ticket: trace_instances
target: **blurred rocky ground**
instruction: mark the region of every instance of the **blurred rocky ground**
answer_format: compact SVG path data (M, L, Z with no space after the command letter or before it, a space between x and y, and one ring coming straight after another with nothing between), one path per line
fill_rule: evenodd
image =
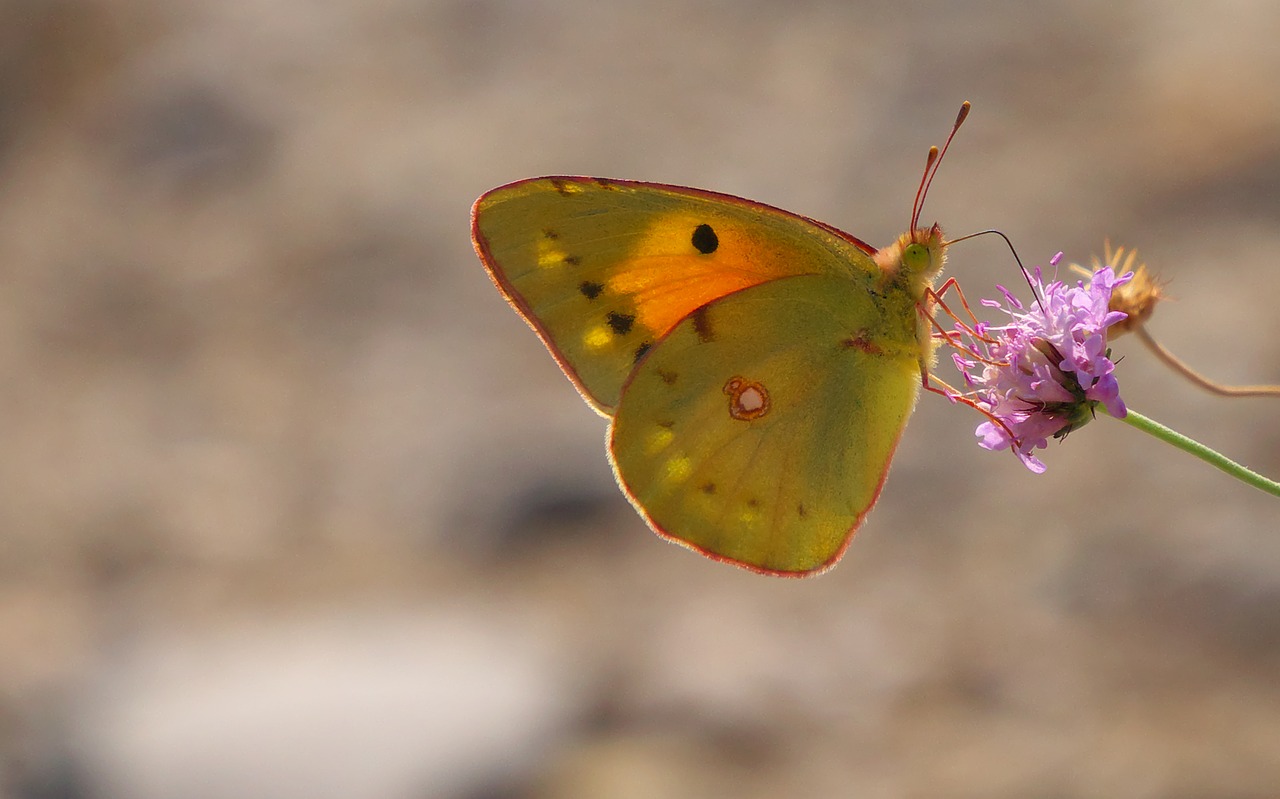
M1050 448L1044 477L973 446L974 414L926 396L907 430L882 500L838 569L814 581L780 581L737 572L658 541L615 490L601 446L604 429L487 280L470 247L466 211L478 193L535 174L584 173L706 186L796 210L883 245L904 228L927 146L943 138L961 99L975 106L933 188L925 214L956 234L999 226L1035 264L1061 250L1083 262L1109 237L1138 249L1171 282L1151 329L1182 356L1227 382L1280 382L1280 48L1280 6L1267 2L658 2L642 4L436 0L8 0L0 9L0 798L22 799L533 797L1275 797L1280 774L1280 504L1107 419ZM1265 400L1222 400L1195 391L1122 339L1121 384L1131 405L1271 475L1280 474L1280 406ZM1019 281L1006 250L986 239L956 246L950 266L973 298Z

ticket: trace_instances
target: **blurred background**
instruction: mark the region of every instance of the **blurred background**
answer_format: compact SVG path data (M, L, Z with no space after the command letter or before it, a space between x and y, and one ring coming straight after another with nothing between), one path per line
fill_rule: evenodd
M975 105L935 183L924 215L955 235L999 226L1031 264L1101 254L1104 239L1134 247L1170 284L1150 329L1177 353L1224 382L1280 382L1280 7L1272 2L649 2L474 0L9 0L0 6L0 789L2 799L720 797L1274 797L1280 784L1280 503L1114 421L1100 420L1047 451L1045 476L973 445L977 415L926 395L905 433L882 499L837 569L813 581L770 580L702 559L651 535L614 486L602 445L605 429L487 279L469 243L468 207L482 191L516 178L560 172L663 181L740 194L823 220L882 246L904 229L928 145L942 142L962 99ZM1131 339L1119 339L1120 380L1130 405L1273 476L1280 474L1280 404L1213 398L1171 375ZM1020 281L1006 249L990 236L953 248L949 267L975 298Z

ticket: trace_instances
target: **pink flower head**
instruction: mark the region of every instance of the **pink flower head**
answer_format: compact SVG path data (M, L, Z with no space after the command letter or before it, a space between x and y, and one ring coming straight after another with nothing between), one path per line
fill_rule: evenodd
M958 325L951 343L972 341L972 348L960 349L981 357L982 363L957 353L953 357L976 407L990 415L976 430L980 446L992 450L1011 448L1032 472L1043 473L1046 467L1032 452L1047 445L1048 437L1060 438L1091 420L1097 405L1102 404L1110 415L1121 418L1126 415L1107 344L1107 328L1125 318L1127 314L1107 309L1113 289L1131 280L1132 272L1118 278L1109 266L1096 271L1089 282L1069 286L1057 279L1045 286L1040 268L1035 268L1031 283L1041 298L1026 307L1003 286L997 286L1004 301L982 300L984 306L1000 309L1009 316L1009 323L999 326L978 323L971 333ZM1049 263L1056 267L1061 252Z

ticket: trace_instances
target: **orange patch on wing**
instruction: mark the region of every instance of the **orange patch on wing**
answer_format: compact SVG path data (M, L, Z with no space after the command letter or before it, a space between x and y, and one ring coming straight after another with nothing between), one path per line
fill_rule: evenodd
M629 268L614 275L609 281L609 291L634 298L637 323L659 335L664 334L692 312L707 303L731 293L769 280L773 276L725 269L723 264L710 261L704 266L688 256L649 257L635 262ZM672 274L680 274L679 280L672 280Z
M633 298L638 323L660 337L699 307L734 292L794 273L794 263L787 260L786 253L724 220L713 216L682 215L665 219L653 226L625 263L608 281L610 291ZM718 247L711 253L699 253L691 240L699 225L709 225L718 237Z

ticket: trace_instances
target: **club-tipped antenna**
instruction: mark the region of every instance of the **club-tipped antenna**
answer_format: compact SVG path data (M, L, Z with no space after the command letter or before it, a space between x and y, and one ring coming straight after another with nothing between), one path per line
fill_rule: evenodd
M922 208L924 195L930 174L939 156L939 148L931 145L928 155L925 168L913 203L910 224L908 230L913 233L917 229L919 216Z
M962 104L952 128L940 151L936 146L930 148L926 164L913 206L911 221L909 230L914 232L918 226L925 199L934 176L949 146L960 127L968 116L971 106L970 102L966 100Z
M953 244L980 236L992 234L1001 237L1010 250L1025 280L1043 313L1048 314L1038 291L1009 237L1000 230L988 229L959 237L943 243L942 247L948 247Z

